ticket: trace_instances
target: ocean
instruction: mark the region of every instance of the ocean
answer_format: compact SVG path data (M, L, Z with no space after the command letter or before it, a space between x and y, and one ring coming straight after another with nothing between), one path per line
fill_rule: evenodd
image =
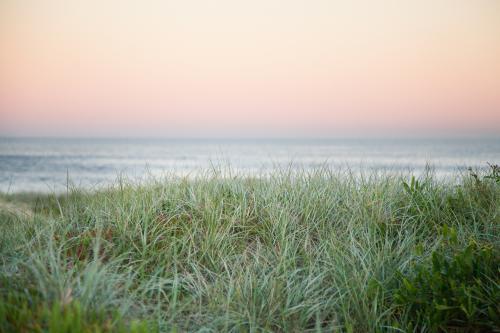
M68 185L92 189L105 186L121 176L136 182L151 176L157 177L172 175L193 177L202 171L221 170L225 173L260 176L277 169L291 168L311 169L323 167L358 172L374 171L422 174L428 165L438 177L446 177L455 175L469 167L476 168L486 168L488 163L500 163L500 138L490 138L446 139L383 139L379 138L317 139L122 139L30 138L0 138L0 192L8 193L29 191L44 192L61 192Z

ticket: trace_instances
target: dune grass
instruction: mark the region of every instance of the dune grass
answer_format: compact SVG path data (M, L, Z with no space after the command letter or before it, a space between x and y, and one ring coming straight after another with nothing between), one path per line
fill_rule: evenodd
M358 175L326 169L299 172L280 170L265 178L223 177L216 172L194 179L172 178L140 185L119 180L109 188L91 192L75 189L60 195L14 194L0 195L0 332L169 332L173 331L296 332L333 332L495 331L500 329L500 270L500 180L498 167L492 166L489 171L459 175L453 180L438 179L430 173L416 179L410 175L370 174Z

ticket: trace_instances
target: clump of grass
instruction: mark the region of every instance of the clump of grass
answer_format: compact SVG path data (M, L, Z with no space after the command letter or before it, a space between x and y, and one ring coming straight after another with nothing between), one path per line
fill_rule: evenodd
M265 178L225 177L217 172L193 179L172 178L144 184L127 183L123 179L109 188L92 192L76 189L64 195L2 195L0 199L12 205L21 203L24 213L12 209L0 211L0 331L24 330L57 331L55 326L66 327L66 331L243 331L340 331L353 332L410 331L458 329L456 318L463 321L458 309L449 309L436 326L432 318L436 290L423 288L438 269L432 260L453 265L460 258L482 250L469 248L471 239L497 254L500 246L499 229L500 186L497 169L492 166L490 172L480 171L459 175L453 180L437 179L430 173L417 178L403 175L375 174L354 175L324 168L313 171L278 170ZM498 256L475 261L473 281L488 282L487 293L474 293L478 315L467 320L476 322L473 328L499 329L493 317L498 314ZM448 275L440 275L441 282L448 286L465 281L450 270ZM447 300L446 306L455 306L455 293L446 291L438 298ZM419 284L419 295L407 294L406 283ZM442 230L453 230L453 245Z
M68 332L81 333L109 332L128 333L138 333L155 332L154 326L150 325L146 321L136 320L126 323L118 312L99 312L86 310L78 301L74 301L67 303L62 303L57 301L50 304L42 302L37 303L27 300L25 296L12 291L5 295L3 301L0 305L0 327L3 332L45 332L64 333Z

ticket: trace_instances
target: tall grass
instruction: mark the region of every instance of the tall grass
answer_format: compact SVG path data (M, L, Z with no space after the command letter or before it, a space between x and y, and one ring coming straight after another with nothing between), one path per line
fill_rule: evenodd
M1 196L0 225L0 331L52 331L56 332L125 331L194 331L293 332L297 331L382 332L435 331L456 329L499 330L495 317L499 315L500 186L497 168L488 172L463 174L452 180L438 179L429 173L416 179L408 175L373 174L355 175L325 168L314 171L277 171L268 177L254 178L240 176L224 177L217 171L195 179L172 178L143 184L128 183L122 179L109 188L91 192L75 189L61 195L14 194ZM435 311L461 312L452 291L433 303L422 303L430 294L412 296L411 290L416 272L431 269L431 257L439 252L446 259L472 242L493 250L492 268L486 271L480 264L474 271L485 287L472 300L480 310L472 320L465 315L428 318L433 306L438 305ZM414 304L431 307L416 314ZM443 309L442 298L453 309ZM449 240L450 232L453 236L453 252Z

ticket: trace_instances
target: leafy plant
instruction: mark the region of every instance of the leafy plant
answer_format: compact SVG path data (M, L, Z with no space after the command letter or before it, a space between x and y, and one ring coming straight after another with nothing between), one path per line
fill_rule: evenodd
M395 300L402 312L406 312L410 322L414 327L425 328L433 332L453 330L466 331L489 331L500 329L500 309L498 303L500 299L500 260L499 251L492 246L471 241L465 248L461 248L457 245L456 232L453 228L444 227L443 234L447 240L444 246L434 251L429 259L414 266L413 273L409 276L400 275L401 284L395 295ZM450 254L445 253L447 249L452 249Z
M494 180L496 183L500 183L500 166L496 164L489 164L491 171L491 172L489 175L485 176L485 178Z
M488 163L489 169L490 167L489 173L482 177L476 172L471 168L468 169L469 171L470 176L474 178L476 182L476 183L480 183L481 181L488 180L492 180L497 183L500 183L500 166L496 164L492 164Z

